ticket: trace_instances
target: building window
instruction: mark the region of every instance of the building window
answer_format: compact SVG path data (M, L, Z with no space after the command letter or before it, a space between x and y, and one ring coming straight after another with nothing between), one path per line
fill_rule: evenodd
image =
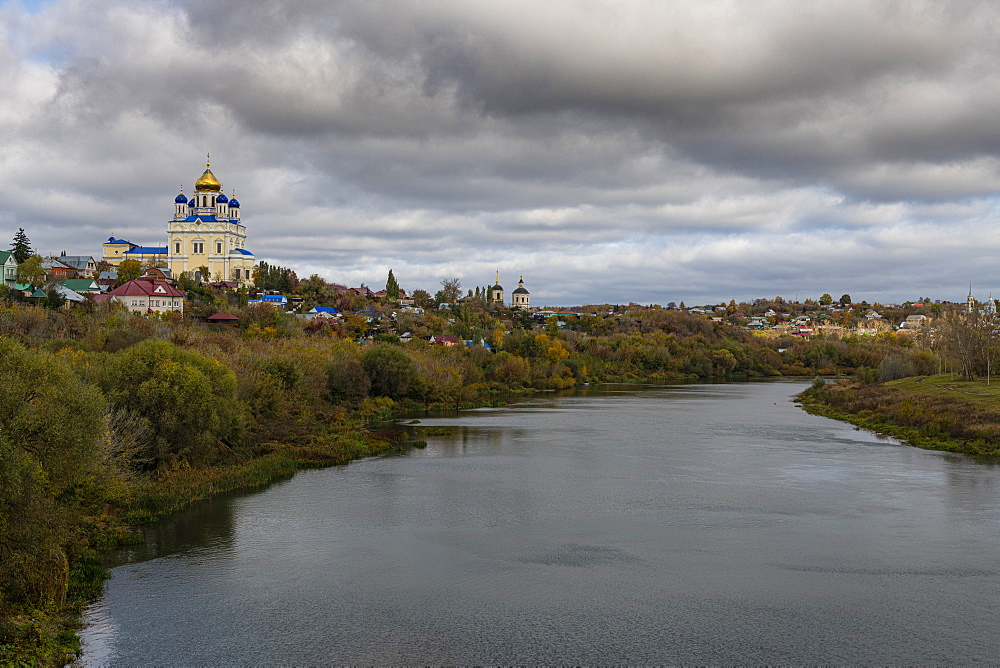
M216 242L216 254L222 254L222 246L223 246L222 242Z
M204 242L193 242L193 254L204 254Z
M174 253L179 255L181 252L181 243L179 242L175 242L174 249Z

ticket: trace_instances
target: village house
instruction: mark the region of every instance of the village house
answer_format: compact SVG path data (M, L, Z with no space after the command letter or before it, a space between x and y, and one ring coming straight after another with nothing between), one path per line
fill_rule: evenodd
M10 288L14 288L16 281L18 264L14 258L12 253L8 251L0 251L0 282Z
M106 292L115 286L117 282L118 276L116 271L101 271L95 280L104 292Z
M42 261L41 266L46 282L59 281L63 279L74 278L76 273L76 269L57 258L49 258Z
M220 312L208 317L205 321L210 324L223 325L237 325L239 320L235 315L228 313Z
M331 318L340 317L341 313L334 307L330 306L315 306L307 312L315 317L326 318Z
M97 294L101 293L101 286L92 278L72 278L59 281L61 285L77 293L84 294Z
M63 308L67 309L74 305L80 304L86 300L84 296L73 290L59 283L52 285L52 290L60 297L64 300ZM48 298L48 294L46 290L42 288L38 288L28 296L29 299L39 302Z
M258 304L266 304L279 307L284 308L288 305L288 298L282 294L265 294L259 299L252 299L247 301L247 305Z
M927 316L919 314L915 315L910 315L900 324L899 328L902 330L912 330L919 329L930 323L931 319Z
M107 293L112 301L122 304L131 312L140 313L152 313L183 312L184 294L166 282L148 278L139 278L127 282Z
M75 272L75 278L87 279L88 278L95 278L97 274L97 261L91 256L78 256L62 255L57 259L61 262L74 268Z
M430 345L438 345L448 347L457 345L461 342L456 336L448 335L433 335L428 338Z
M148 278L175 284L171 270L167 268L159 267L148 267L140 276L140 278Z

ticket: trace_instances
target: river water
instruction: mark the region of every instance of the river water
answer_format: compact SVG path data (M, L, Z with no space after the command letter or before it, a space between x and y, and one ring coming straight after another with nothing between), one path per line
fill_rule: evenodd
M146 544L121 555L103 598L86 613L84 664L98 665L479 664L988 663L1000 658L1000 467L961 456L922 451L801 411L790 400L802 381L636 387L619 385L584 388L576 395L530 398L508 407L422 420L423 425L453 426L450 435L427 437L428 448L300 474L259 493L215 499L149 530Z

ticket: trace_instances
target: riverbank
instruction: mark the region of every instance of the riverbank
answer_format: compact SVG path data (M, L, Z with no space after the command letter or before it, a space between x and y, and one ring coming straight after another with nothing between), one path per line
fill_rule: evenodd
M633 309L622 316L583 318L562 330L553 324L542 330L490 325L492 346L434 346L421 339L359 344L267 308L242 310L240 328L211 328L178 318L144 318L102 308L64 312L0 303L0 371L9 383L0 400L0 499L0 523L5 540L0 542L0 662L59 663L73 651L72 636L31 621L72 611L100 594L103 577L96 551L134 538L136 523L147 522L221 492L263 486L300 468L342 463L392 447L390 435L367 432L364 426L393 414L417 409L495 405L507 396L601 382L840 373L896 356L914 354L912 343L892 337L838 341L760 340L741 330L697 316L657 308Z
M73 538L79 546L68 574L65 598L2 620L7 641L0 645L0 665L62 665L77 658L81 643L75 632L80 628L79 616L83 608L101 595L108 572L103 565L103 556L107 551L141 541L140 528L221 494L262 488L290 477L300 470L346 464L353 460L385 453L394 447L403 447L398 434L387 432L371 433L356 421L314 436L308 444L268 444L263 454L250 460L223 465L181 468L162 472L153 478L137 479L120 489L119 497L107 496L101 510L82 518L82 528Z
M885 383L863 384L853 380L842 380L835 383L816 383L798 396L804 409L811 413L840 420L897 438L917 447L975 455L1000 456L1000 386L981 380L971 381L961 380L950 373L901 379Z

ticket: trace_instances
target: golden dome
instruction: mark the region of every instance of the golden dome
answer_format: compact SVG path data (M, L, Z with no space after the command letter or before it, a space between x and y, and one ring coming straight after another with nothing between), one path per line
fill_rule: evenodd
M207 160L206 165L206 169L200 178L194 184L195 190L200 191L208 191L221 192L221 184L212 172L210 168L210 160Z

